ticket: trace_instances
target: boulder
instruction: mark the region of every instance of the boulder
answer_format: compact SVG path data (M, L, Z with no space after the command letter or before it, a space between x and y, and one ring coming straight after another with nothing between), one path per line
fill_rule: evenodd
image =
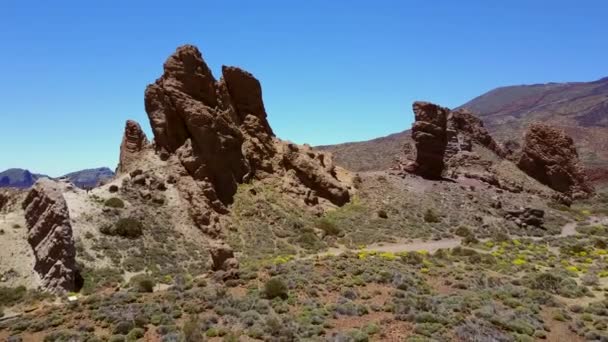
M592 185L588 182L587 177L578 156L577 151L572 139L563 130L541 123L533 123L525 134L524 143L517 165L523 171L540 182L559 192L565 194L574 199L590 197L594 192Z
M532 227L543 228L544 222L544 217L545 213L542 209L526 208L520 208L522 209L506 211L505 218L512 221L520 227L524 228L529 226Z
M120 149L119 163L117 169L117 174L129 173L133 167L134 160L136 160L140 154L148 145L148 139L138 123L129 119L126 123L123 137Z
M222 271L222 276L224 279L238 278L238 274L239 264L237 260L234 255L232 248L223 242L218 242L211 245L210 249L210 253L212 261L212 267L213 271Z
M35 270L40 276L42 285L46 290L57 293L78 290L81 285L81 280L75 260L76 253L67 204L62 194L62 184L48 179L44 178L37 181L22 204L25 214L28 231L27 239L34 252L35 258Z

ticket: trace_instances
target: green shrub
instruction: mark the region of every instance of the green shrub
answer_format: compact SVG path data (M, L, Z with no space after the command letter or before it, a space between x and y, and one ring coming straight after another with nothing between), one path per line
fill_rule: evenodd
M127 238L136 238L140 237L143 233L143 227L142 223L138 220L134 218L121 218L113 225L108 225L100 227L100 232L105 235L116 236L116 235Z
M127 341L136 341L141 338L143 338L145 334L145 330L141 328L136 328L138 327L134 328L127 334Z
M282 279L274 277L270 279L265 283L264 288L264 292L267 298L271 299L279 297L279 298L286 299L288 296L288 290L287 286Z
M321 229L325 234L325 235L332 236L339 236L341 233L341 229L333 222L326 218L322 218L316 223L317 228Z
M26 297L27 289L23 286L13 288L9 287L0 287L0 305L5 306L10 306L24 299L25 295Z
M104 203L105 206L113 208L124 208L124 203L121 199L114 197L107 199Z
M420 265L423 263L424 259L423 257L420 253L411 251L412 252L408 252L401 256L401 261L407 264L412 265Z
M437 223L441 221L439 216L435 213L433 209L430 208L426 210L423 217L425 222L430 223Z
M462 237L466 237L472 235L472 233L470 229L468 227L464 226L459 226L454 232L455 235Z
M205 340L201 325L201 321L197 315L191 315L189 319L184 323L183 330L184 337L186 342L196 342Z
M152 293L156 284L155 280L151 277L147 275L141 274L142 275L137 275L132 278L130 282L132 287L136 289L138 292L147 293Z

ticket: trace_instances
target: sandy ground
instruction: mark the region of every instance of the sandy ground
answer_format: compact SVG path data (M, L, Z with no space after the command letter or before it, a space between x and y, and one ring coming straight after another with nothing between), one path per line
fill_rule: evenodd
M35 261L33 251L27 241L27 230L23 210L20 209L9 213L0 214L0 230L4 232L0 236L0 286L14 287L23 285L30 288L34 288L38 286L40 282L39 277L33 269Z
M447 249L456 247L461 245L461 238L452 238L450 239L446 239L429 241L419 240L418 239L402 242L392 243L374 244L358 250L348 248L344 246L331 248L327 251L303 258L304 259L314 258L318 256L337 255L350 251L352 252L363 251L387 252L392 253L419 251L424 251L432 253L440 249ZM565 237L577 234L576 229L576 223L572 222L564 225L561 232L560 237ZM538 240L543 239L540 237L525 237L534 240ZM479 241L483 242L488 239L482 239ZM512 238L520 238L516 236L512 236Z

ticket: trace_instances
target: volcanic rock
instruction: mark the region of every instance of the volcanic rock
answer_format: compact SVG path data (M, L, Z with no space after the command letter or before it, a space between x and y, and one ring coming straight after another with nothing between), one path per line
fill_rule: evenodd
M500 157L505 157L506 154L504 150L492 137L484 126L483 121L472 114L472 113L465 109L460 109L451 111L448 117L448 127L450 127L460 135L467 138L461 138L460 141L467 139L471 140L487 148ZM471 144L465 140L464 146L471 150ZM466 148L462 150L467 150Z
M506 219L514 221L518 226L524 228L528 226L542 228L544 224L544 216L545 212L541 209L527 208L523 208L518 210L513 210L507 211L506 216L505 214Z
M5 207L8 202L9 198L8 195L2 192L0 192L0 211Z
M212 261L212 269L215 271L223 271L222 276L224 280L232 278L238 278L238 274L239 264L237 259L235 258L234 253L232 248L223 242L217 242L219 243L212 244L210 248L210 253Z
M142 151L147 147L148 143L147 137L137 122L128 119L125 126L125 129L120 149L120 157L117 169L117 174L127 173L131 171L132 165L135 159L137 159L141 151Z
M436 179L441 178L444 167L444 156L447 145L447 118L449 113L449 109L427 102L416 102L412 105L415 116L415 122L412 129L412 137L415 142L416 150L416 158L415 162L409 164L406 168L407 171L414 173L426 178Z
M562 130L540 123L534 123L529 127L524 139L524 144L517 164L519 168L540 182L559 192L563 193L575 199L589 197L595 191L588 181L583 168L579 161L577 152L572 139Z
M22 205L25 212L25 216L28 229L28 241L34 251L35 259L35 271L39 274L43 287L50 291L58 293L77 290L81 281L75 259L76 253L67 204L62 194L61 184L51 180L44 178L37 181L27 196Z
M167 160L172 170L171 176L182 195L190 204L190 213L197 225L206 232L214 235L219 233L219 215L227 212L226 206L232 203L238 185L251 179L263 179L269 177L286 177L289 172L294 173L299 186L305 187L316 196L323 198L336 205L341 205L349 201L348 189L336 179L330 157L325 154L295 147L276 138L268 123L259 81L249 73L236 67L222 67L222 79L216 81L197 48L190 45L180 46L165 62L163 75L147 88L145 94L145 106L155 138L155 148L161 159ZM299 189L290 193L301 193Z

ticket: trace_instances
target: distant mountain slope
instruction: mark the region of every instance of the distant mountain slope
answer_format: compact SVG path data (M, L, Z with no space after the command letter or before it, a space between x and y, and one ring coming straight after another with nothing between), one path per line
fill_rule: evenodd
M11 168L0 173L0 187L28 188L35 183L38 178L45 177L44 175L34 174L27 170L16 168Z
M573 137L582 160L588 168L608 168L608 77L593 82L555 83L501 87L488 92L466 103L458 108L468 108L484 121L485 125L498 141L503 142L510 139L520 140L528 124L533 121L543 121L563 128ZM401 151L401 147L409 138L409 130L368 141L316 147L320 149L333 152L337 164L355 171L382 170L390 167L394 159Z
M92 187L98 184L99 182L110 179L114 176L114 172L105 166L101 168L89 169L73 172L58 178L66 178L75 185L79 187ZM45 177L52 178L45 175L32 173L28 170L16 168L11 168L0 173L0 187L27 188L31 187L39 178Z
M495 89L472 100L461 106L469 109L480 116L490 131L498 140L517 139L521 136L528 124L533 121L541 121L561 127L575 140L580 156L588 167L608 167L608 77L594 82L556 83L503 87Z
M70 182L79 187L84 188L89 187L93 187L97 185L101 182L111 179L115 175L113 171L106 167L100 167L102 168L87 169L70 173L65 175L60 178L67 178Z

